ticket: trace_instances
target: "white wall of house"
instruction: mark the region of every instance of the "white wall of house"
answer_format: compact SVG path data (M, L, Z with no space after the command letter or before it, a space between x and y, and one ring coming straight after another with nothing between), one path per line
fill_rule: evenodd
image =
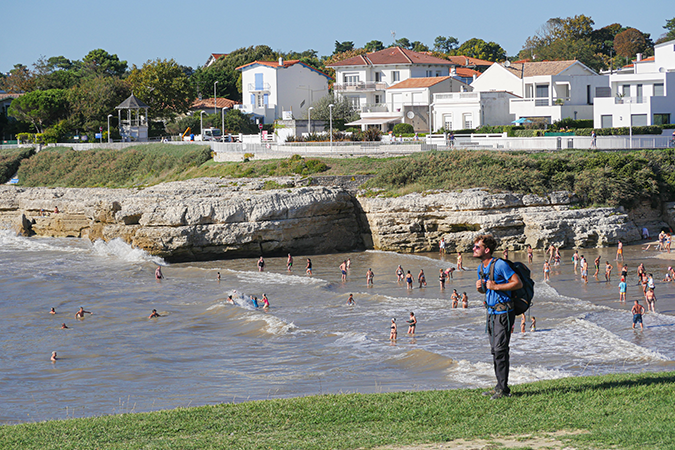
M626 72L618 72L608 75L611 89L611 97L596 99L593 115L594 127L599 128L641 126L668 123L675 123L675 41L669 41L655 46L655 58L653 62L634 62L635 70Z
M523 83L521 79L506 69L500 64L493 64L481 75L470 84L474 92L501 91L507 91L523 98Z
M258 115L263 116L266 123L271 123L278 117L276 108L277 102L277 69L270 67L256 64L242 69L242 109L246 112Z
M448 130L453 129L475 128L485 125L509 125L516 118L509 110L509 100L517 96L507 92L457 92L455 93L441 93L434 95L433 100L434 109L433 126L434 131L443 128Z

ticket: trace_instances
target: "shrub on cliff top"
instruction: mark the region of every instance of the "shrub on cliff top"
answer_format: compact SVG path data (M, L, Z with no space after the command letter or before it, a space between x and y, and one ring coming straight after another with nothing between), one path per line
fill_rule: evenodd
M4 149L0 150L0 184L3 184L9 181L12 176L16 173L21 163L21 161L35 154L34 148L14 148L12 149Z

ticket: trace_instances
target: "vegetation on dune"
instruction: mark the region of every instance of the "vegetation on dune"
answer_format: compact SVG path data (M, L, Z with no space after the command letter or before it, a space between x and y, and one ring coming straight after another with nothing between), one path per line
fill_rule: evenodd
M36 152L31 148L15 148L11 149L0 149L0 184L6 183L17 171L21 163L21 161L31 156Z
M513 396L496 402L482 396L478 390L461 390L329 395L217 405L138 414L127 414L0 427L0 446L4 449L65 449L88 448L110 449L165 448L196 449L364 449L387 445L406 445L428 443L445 443L457 439L492 438L498 436L540 435L561 430L571 432L558 438L576 448L661 449L675 447L675 411L672 407L675 397L675 372L611 375L553 380L515 386Z

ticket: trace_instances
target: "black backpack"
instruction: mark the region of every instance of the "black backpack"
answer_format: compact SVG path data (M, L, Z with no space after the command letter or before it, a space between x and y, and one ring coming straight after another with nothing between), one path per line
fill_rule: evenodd
M523 286L519 289L511 291L511 300L513 304L514 311L516 316L524 313L531 307L534 295L534 282L531 277L531 273L528 267L524 264L520 262L513 262L509 260L501 259L507 263L510 267L518 276L521 281ZM495 264L491 264L490 269L489 279L494 282L494 270Z

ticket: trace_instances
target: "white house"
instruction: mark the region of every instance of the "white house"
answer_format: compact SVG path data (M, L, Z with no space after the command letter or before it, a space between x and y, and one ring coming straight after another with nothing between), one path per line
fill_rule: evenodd
M283 116L291 116L297 118L304 117L310 105L328 94L328 82L333 79L326 74L297 60L284 61L281 57L278 62L262 61L256 61L236 68L242 72L242 104L239 108L245 113L252 114L268 123L282 117L282 112L291 112Z
M611 97L596 99L594 113L594 127L599 128L657 125L675 123L675 39L655 46L653 57L642 59L640 54L633 64L609 75Z
M593 98L609 96L609 79L598 74L577 60L563 61L521 62L493 64L478 78L471 85L474 91L508 91L521 98L510 99L510 112L516 118L537 119L552 123L564 118L583 119L593 119Z
M452 130L477 128L485 125L510 125L516 116L510 112L510 100L519 98L514 94L504 91L476 91L470 92L437 93L433 96L433 113L434 131L439 129Z
M430 130L429 115L434 95L443 92L458 92L470 89L467 84L450 76L435 77L409 78L386 89L385 94L385 101L376 105L372 105L361 108L361 119L347 125L360 125L364 130L370 126L378 126L385 133L390 124L401 123L410 123L416 131L426 132Z

